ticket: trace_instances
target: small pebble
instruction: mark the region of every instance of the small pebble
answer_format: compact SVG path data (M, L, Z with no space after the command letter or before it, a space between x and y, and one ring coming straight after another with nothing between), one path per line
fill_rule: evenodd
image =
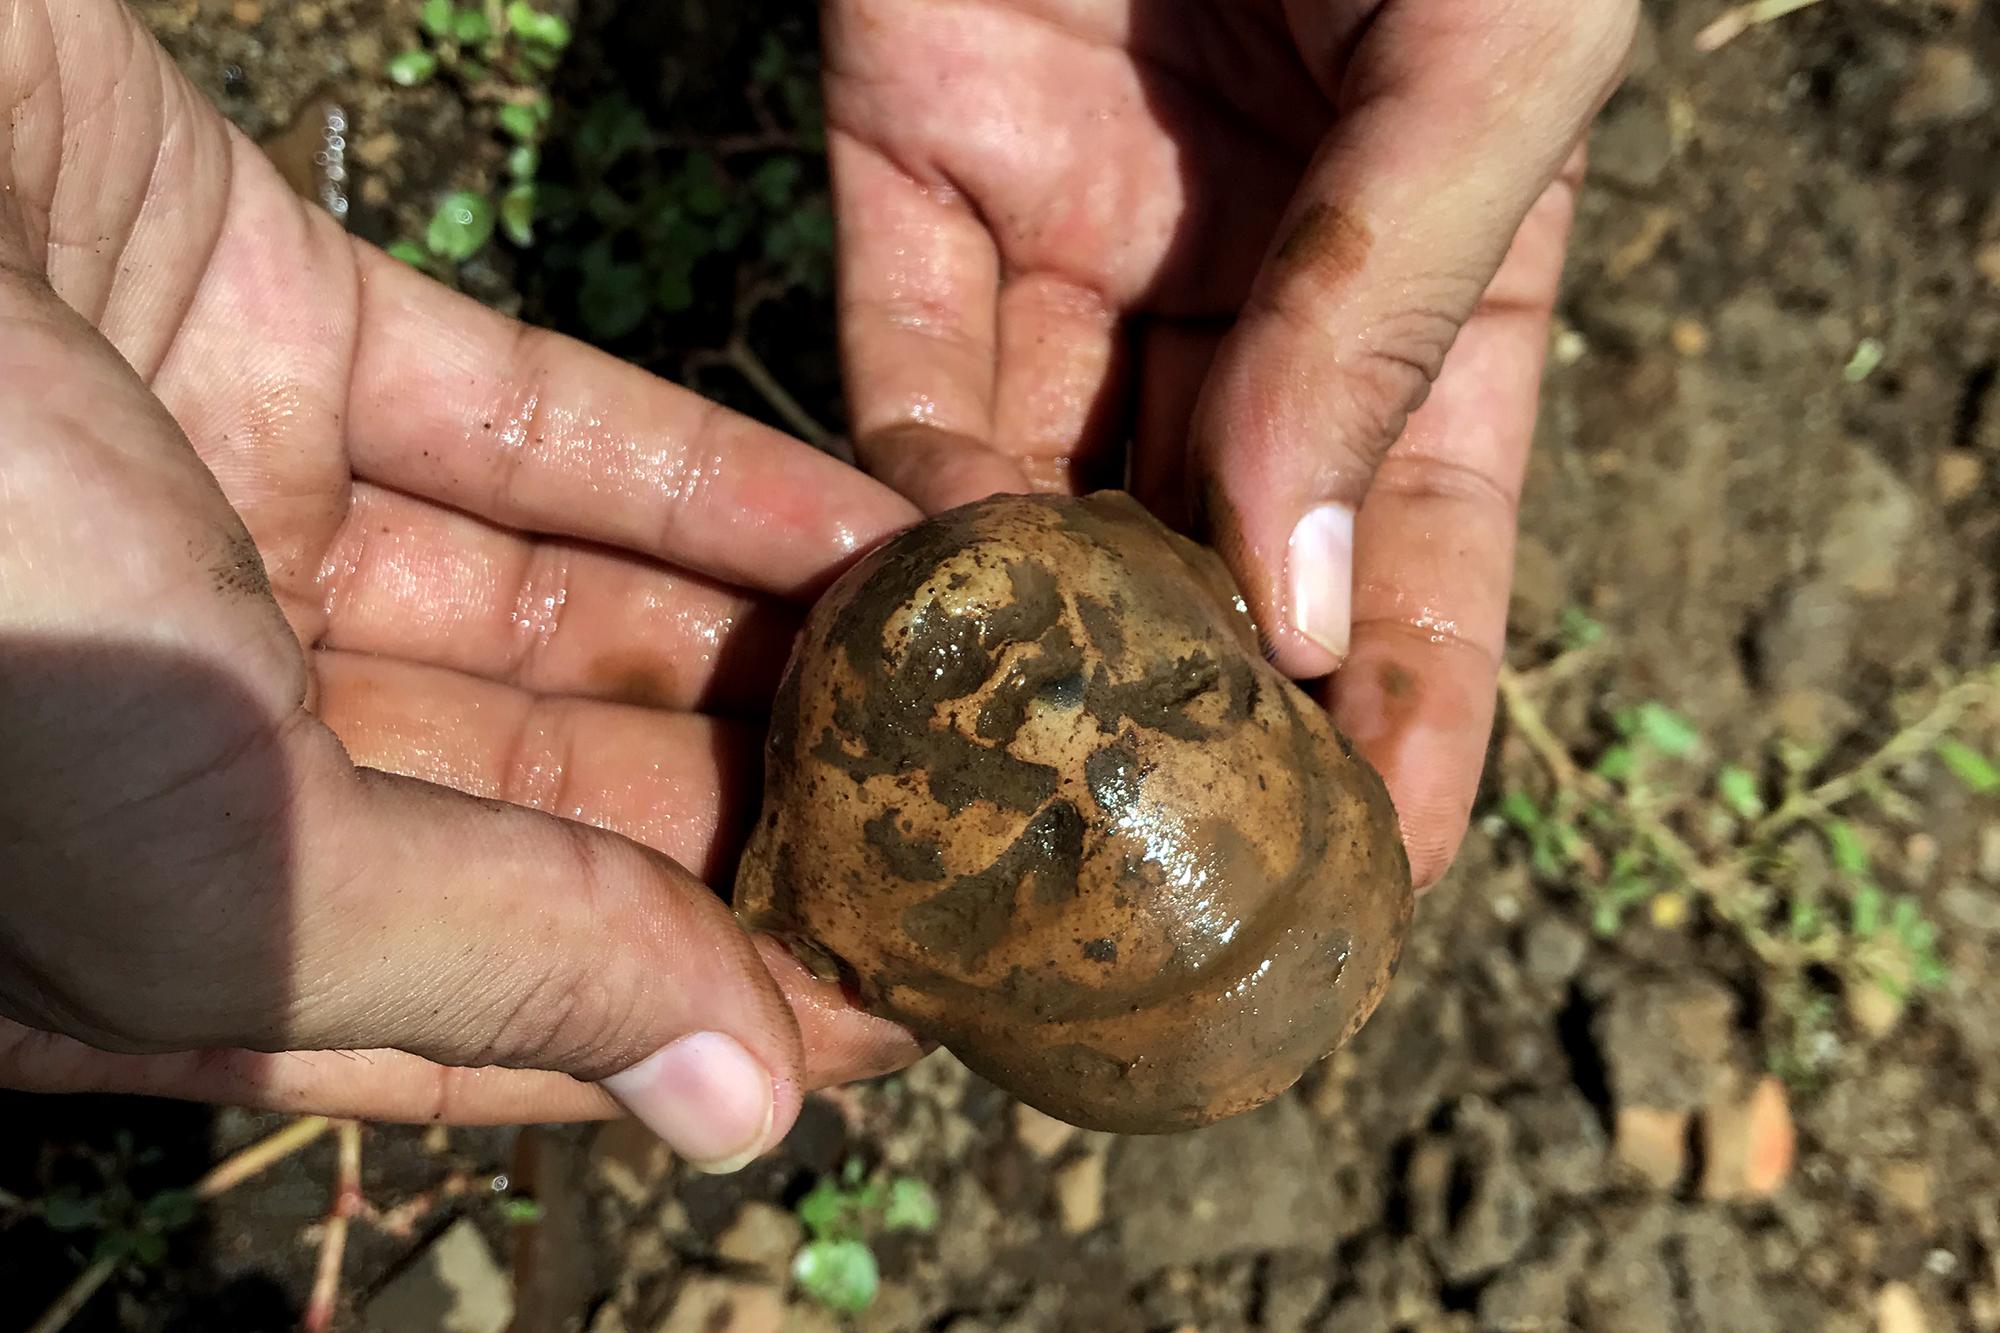
M1094 1229L1104 1220L1105 1162L1103 1153L1091 1152L1077 1157L1057 1170L1052 1180L1061 1227L1066 1234L1079 1235Z
M1952 505L1968 500L1979 491L1984 475L1984 467L1979 455L1968 449L1948 449L1939 454L1934 465L1934 483L1938 497L1943 504Z
M1049 1116L1025 1104L1016 1104L1014 1111L1016 1137L1032 1156L1042 1160L1050 1160L1060 1154L1074 1139L1078 1132L1076 1127Z
M1746 1098L1708 1108L1703 1115L1705 1166L1701 1186L1703 1197L1717 1201L1767 1198L1776 1193L1790 1173L1796 1154L1796 1132L1784 1083L1774 1076L1766 1076L1759 1080Z
M1921 1304L1915 1292L1906 1282L1889 1282L1879 1289L1875 1303L1876 1325L1877 1333L1927 1333L1927 1325Z
M1700 322L1687 318L1683 318L1675 321L1670 330L1670 341L1676 352L1686 358L1696 358L1706 354L1710 344L1708 331Z
M1672 1189L1685 1172L1689 1114L1683 1111L1640 1106L1619 1106L1614 1116L1614 1152L1618 1161L1656 1189Z

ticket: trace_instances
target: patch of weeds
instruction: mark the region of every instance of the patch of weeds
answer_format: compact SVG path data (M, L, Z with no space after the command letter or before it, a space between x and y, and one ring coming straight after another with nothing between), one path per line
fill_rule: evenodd
M725 312L748 303L750 294L801 290L822 298L831 291L833 220L824 185L824 131L810 59L768 34L745 93L759 127L747 134L683 136L661 127L620 91L608 93L587 106L567 141L569 175L563 185L544 188L543 211L550 238L543 256L550 283L567 289L578 323L596 341L625 340L651 316L681 317L704 306Z
M480 0L476 3L426 0L418 16L423 40L392 57L385 69L392 82L413 87L441 78L451 79L470 105L490 107L492 129L507 145L505 180L493 196L457 190L439 202L422 238L395 241L388 253L443 278L486 247L496 230L519 248L534 244L543 143L553 114L547 83L573 38L567 20L522 0Z
M1717 754L1689 719L1659 701L1644 701L1610 716L1610 737L1594 755L1580 754L1553 734L1537 705L1537 676L1560 673L1561 656L1533 676L1504 671L1500 689L1513 727L1539 760L1546 779L1538 795L1520 787L1503 793L1494 811L1497 823L1520 838L1537 878L1579 893L1599 936L1614 937L1638 914L1660 928L1678 928L1698 914L1735 932L1760 962L1784 1030L1771 1062L1789 1080L1809 1084L1839 1050L1827 979L1849 996L1871 987L1894 1015L1913 998L1949 982L1935 927L1914 896L1887 887L1878 862L1888 827L1921 830L1924 820L1908 789L1927 770L1943 770L1978 798L2000 793L2000 765L1974 741L1974 723L2000 720L2000 666L1944 688L1881 746L1842 766L1783 742L1764 754L1728 759Z
M939 1223L939 1204L929 1187L914 1177L869 1176L859 1161L849 1160L838 1177L822 1179L798 1203L796 1211L809 1236L794 1258L791 1275L799 1288L829 1310L855 1314L871 1305L879 1288L879 1270L871 1241L883 1234L896 1231L933 1232Z
M86 1159L94 1179L85 1184L66 1184L37 1199L17 1203L18 1211L37 1218L52 1231L74 1238L83 1263L146 1267L161 1263L167 1256L171 1237L197 1220L200 1204L194 1190L173 1188L143 1195L134 1190L130 1178L161 1161L159 1149L137 1149L129 1132L119 1130L110 1153L93 1153Z

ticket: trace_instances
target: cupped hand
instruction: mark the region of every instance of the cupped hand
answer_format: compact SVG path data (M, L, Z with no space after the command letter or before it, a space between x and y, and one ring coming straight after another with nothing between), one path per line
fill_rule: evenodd
M764 705L806 598L855 552L915 517L905 500L824 456L575 344L513 324L360 245L289 193L261 155L194 94L116 0L15 0L0 18L0 336L0 1085L45 1090L124 1090L383 1118L512 1121L605 1115L616 1096L697 1162L728 1166L783 1136L808 1086L894 1067L915 1052L902 1030L856 1013L769 942L752 942L697 874L724 871L757 785L758 728L729 714Z
M825 0L830 140L840 226L843 350L861 460L930 511L993 492L1127 485L1167 520L1196 528L1230 560L1277 665L1298 678L1332 675L1326 700L1391 785L1420 885L1443 873L1463 833L1488 738L1511 572L1517 501L1533 427L1546 324L1556 294L1586 126L1619 77L1637 16L1634 0L1516 0L1476 6L1445 0Z

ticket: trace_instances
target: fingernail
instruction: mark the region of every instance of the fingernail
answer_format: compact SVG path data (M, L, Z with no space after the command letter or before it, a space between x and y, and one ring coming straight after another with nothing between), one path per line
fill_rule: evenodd
M626 1070L603 1080L602 1086L677 1153L697 1169L712 1174L727 1174L741 1169L762 1152L773 1125L776 1098L772 1077L759 1060L729 1035L710 1031L685 1036Z
M1352 597L1354 512L1349 506L1329 502L1307 512L1295 526L1290 540L1288 560L1293 624L1299 632L1338 658L1344 658L1349 648Z

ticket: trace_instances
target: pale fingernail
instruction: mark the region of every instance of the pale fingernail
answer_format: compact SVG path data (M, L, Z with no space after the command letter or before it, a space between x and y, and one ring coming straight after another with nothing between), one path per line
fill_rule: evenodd
M626 1070L603 1080L601 1085L680 1156L701 1171L722 1175L739 1170L762 1153L773 1126L776 1101L773 1079L762 1063L730 1035L709 1031L683 1037Z
M1288 557L1292 618L1296 630L1335 656L1344 659L1349 647L1352 597L1354 512L1349 506L1329 502L1306 512L1291 534Z

